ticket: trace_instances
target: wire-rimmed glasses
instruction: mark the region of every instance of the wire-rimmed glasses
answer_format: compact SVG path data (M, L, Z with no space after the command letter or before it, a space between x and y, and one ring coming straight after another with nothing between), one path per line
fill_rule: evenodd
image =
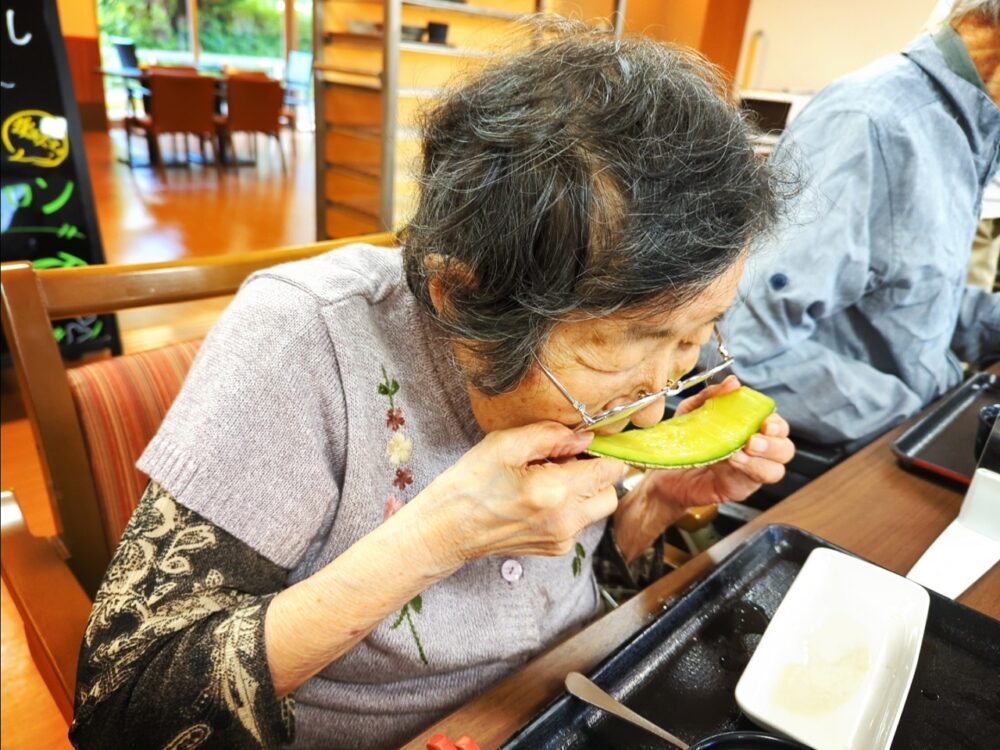
M645 394L633 401L618 405L594 415L588 412L585 404L573 397L546 366L536 357L537 364L553 384L580 414L581 422L575 429L579 431L596 429L620 422L659 399L672 397L692 387L708 380L731 366L734 359L727 349L720 329L717 324L712 327L717 343L717 349L721 362L695 374L669 383L663 388L657 391Z

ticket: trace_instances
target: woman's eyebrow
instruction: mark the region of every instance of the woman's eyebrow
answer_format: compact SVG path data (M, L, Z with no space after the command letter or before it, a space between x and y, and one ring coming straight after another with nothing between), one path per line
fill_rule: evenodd
M677 334L675 330L668 326L652 326L639 323L633 323L626 327L623 332L626 339L633 341L649 338L662 339L675 337ZM704 319L699 325L713 324L719 322L729 308L727 307L715 312L713 315Z
M633 324L626 327L624 331L624 335L627 340L634 341L649 338L654 338L658 339L675 337L676 333L672 328L666 327L657 327L640 324Z

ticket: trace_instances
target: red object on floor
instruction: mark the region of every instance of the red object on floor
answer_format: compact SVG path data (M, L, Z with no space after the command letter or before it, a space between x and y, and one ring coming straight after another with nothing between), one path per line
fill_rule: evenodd
M453 742L445 735L440 733L431 737L427 743L427 750L481 750L477 743L468 736L464 736Z

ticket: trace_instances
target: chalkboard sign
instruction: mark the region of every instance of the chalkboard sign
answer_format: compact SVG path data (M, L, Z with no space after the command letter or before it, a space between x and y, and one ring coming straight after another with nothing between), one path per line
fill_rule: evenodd
M0 236L0 256L4 261L29 260L37 268L73 267L105 262L84 149L81 126L55 0L4 0L0 108ZM89 350L109 348L120 354L120 341L114 316L105 314L55 322L53 330L65 357L75 357ZM3 341L4 360L10 359Z

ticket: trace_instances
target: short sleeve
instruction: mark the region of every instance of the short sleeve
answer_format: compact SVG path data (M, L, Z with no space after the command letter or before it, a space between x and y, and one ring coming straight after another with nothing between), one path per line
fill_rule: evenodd
M180 504L196 512L282 567L293 568L337 505L342 477L344 399L334 348L316 298L288 281L265 276L247 281L204 342L181 391L157 433L137 463L139 468L169 491Z

